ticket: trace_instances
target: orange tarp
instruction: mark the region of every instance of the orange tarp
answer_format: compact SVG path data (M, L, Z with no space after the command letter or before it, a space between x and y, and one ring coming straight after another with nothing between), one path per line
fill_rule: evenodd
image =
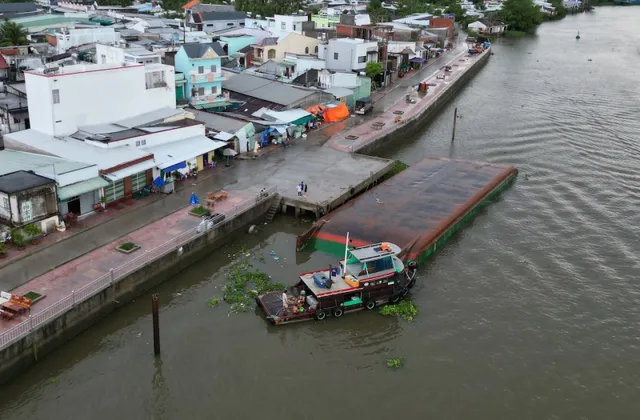
M329 122L335 122L340 121L346 118L350 115L347 107L344 103L332 108L328 108L323 115L324 121Z
M318 104L310 107L305 110L315 116L319 115L317 114L321 114L327 109L325 106L321 105Z

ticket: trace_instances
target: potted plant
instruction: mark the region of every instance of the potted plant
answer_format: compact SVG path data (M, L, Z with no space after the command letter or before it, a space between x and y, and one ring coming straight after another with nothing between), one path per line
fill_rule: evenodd
M16 245L17 249L20 250L24 250L25 248L25 242L24 235L22 231L17 229L13 229L11 233L12 241L14 245Z
M6 257L6 245L2 242L0 242L0 259L2 259Z
M39 242L40 236L42 232L40 228L40 227L35 224L29 224L24 228L24 232L30 240L33 245L37 244Z
M176 170L172 173L174 181L177 181L181 179L181 175L179 171L177 170Z
M107 197L103 196L100 198L100 202L103 208L106 208L106 198Z

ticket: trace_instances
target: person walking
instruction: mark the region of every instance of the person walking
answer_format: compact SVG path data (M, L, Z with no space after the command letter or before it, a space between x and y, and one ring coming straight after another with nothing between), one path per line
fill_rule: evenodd
M298 184L297 187L297 195L300 197L302 194L302 184Z
M306 198L308 187L308 185L306 184L304 184L304 195Z

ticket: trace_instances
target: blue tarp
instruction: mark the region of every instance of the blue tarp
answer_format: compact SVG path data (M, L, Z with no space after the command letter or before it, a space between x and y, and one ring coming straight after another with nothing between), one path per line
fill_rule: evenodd
M192 193L190 199L190 205L196 205L200 203L200 201L196 195L194 194L196 193Z
M183 161L163 169L161 170L165 172L165 173L169 173L179 169L185 168L187 166L185 161Z
M161 177L157 177L157 178L153 180L153 186L160 188L164 187L166 185L164 181Z

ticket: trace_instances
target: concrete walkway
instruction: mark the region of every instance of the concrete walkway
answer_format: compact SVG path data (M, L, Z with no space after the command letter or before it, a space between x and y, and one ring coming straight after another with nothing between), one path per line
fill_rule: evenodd
M43 251L25 257L0 269L0 290L10 291L30 280L65 264L93 250L110 243L136 230L166 217L188 205L190 196L193 191L203 200L208 192L214 192L224 189L230 192L257 194L262 188L277 187L280 195L294 200L298 199L295 185L303 181L310 186L305 201L320 206L366 178L372 173L380 170L389 164L387 160L347 154L299 139L289 148L278 147L275 151L255 160L236 160L230 168L223 165L203 171L195 181L188 180L181 184L176 192L141 208L135 209L82 232L50 245Z

